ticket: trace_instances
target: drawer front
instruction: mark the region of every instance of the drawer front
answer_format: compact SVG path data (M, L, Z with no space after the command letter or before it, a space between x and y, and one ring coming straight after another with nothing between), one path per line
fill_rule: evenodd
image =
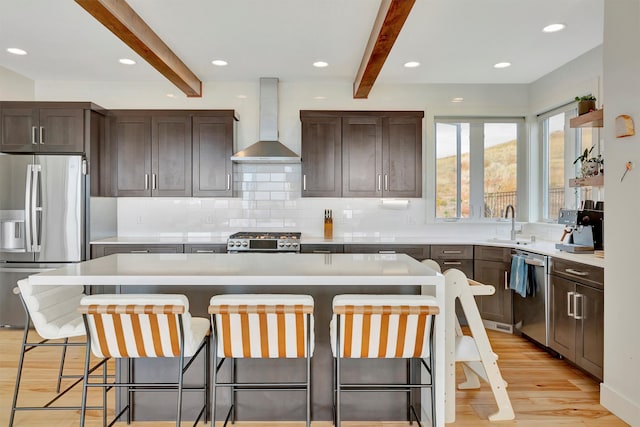
M461 271L469 278L473 278L473 266L474 262L473 259L462 259L458 260L448 259L434 259L440 265L442 272L447 270L453 268L457 269Z
M430 245L394 245L364 244L360 245L357 244L353 245L344 245L344 253L404 253L418 260L430 258Z
M467 245L431 245L431 258L436 260L443 259L468 260L473 260L473 246Z
M551 263L551 274L568 279L569 280L593 286L599 289L604 289L604 269L599 267L589 265L558 258L552 258Z
M508 248L489 246L474 246L474 256L476 260L496 261L505 262L511 262L511 250L512 249Z
M186 253L227 253L227 244L186 244L184 251Z
M337 244L301 244L301 253L343 253L344 249L343 245Z
M183 253L183 245L150 245L129 244L125 245L94 245L92 248L92 258L107 256L112 254L123 253Z

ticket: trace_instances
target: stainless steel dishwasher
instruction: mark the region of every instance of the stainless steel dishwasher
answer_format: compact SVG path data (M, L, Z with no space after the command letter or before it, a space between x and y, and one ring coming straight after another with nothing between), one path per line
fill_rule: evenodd
M534 274L534 278L536 283L536 290L535 295L523 297L514 292L513 297L514 331L522 334L545 347L549 347L549 325L550 313L548 301L549 292L548 269L548 257L543 255L519 250L515 250L512 255L518 255L524 257L526 266L529 268L529 274Z

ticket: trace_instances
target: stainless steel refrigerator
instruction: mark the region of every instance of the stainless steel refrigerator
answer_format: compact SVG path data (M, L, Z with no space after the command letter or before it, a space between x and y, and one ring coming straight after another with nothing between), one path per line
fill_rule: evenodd
M0 154L0 327L24 326L25 317L19 298L12 291L18 280L33 274L71 263L85 260L88 249L87 235L88 188L83 157L78 155L24 155Z

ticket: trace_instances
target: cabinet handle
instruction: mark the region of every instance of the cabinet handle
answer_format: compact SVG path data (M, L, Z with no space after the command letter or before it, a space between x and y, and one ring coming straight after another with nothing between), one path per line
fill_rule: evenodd
M460 250L445 250L441 252L444 254L460 254L463 252Z
M149 175L145 173L144 184L144 189L147 190L149 189Z
M324 254L329 254L332 252L329 250L313 250L313 253Z
M577 293L576 292L573 298L574 302L574 319L579 320L581 320L585 318L584 313L584 295ZM580 307L580 315L578 315L578 307ZM580 304L578 303L578 299L580 300Z
M382 189L382 176L380 173L378 176L378 191L381 191Z
M378 253L381 254L396 254L396 251L392 250L379 250Z
M568 292L567 295L567 316L572 318L575 316L574 312L572 312L571 306L575 292Z
M227 190L231 190L231 175L229 174L227 174Z
M306 180L306 174L303 174L303 191L306 191L307 187Z
M504 288L505 290L509 290L509 284L508 275L508 271L504 271Z
M157 176L154 172L152 175L152 190L156 190L157 186Z
M37 139L37 128L36 126L32 126L32 144L36 145L38 144Z
M40 144L45 144L45 132L44 127L40 126L39 131Z
M446 265L460 265L463 263L459 261L444 261L443 264Z
M579 276L584 277L584 276L588 276L589 273L576 270L571 268L567 268L566 270L565 268L565 272Z
M149 253L149 250L131 250L130 253Z
M385 174L384 177L384 190L387 191L389 190L389 179L387 174Z
M195 253L214 253L214 250L196 250Z

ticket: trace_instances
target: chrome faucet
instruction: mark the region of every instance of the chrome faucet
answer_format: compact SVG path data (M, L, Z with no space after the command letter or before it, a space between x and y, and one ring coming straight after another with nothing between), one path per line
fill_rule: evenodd
M515 235L519 233L522 231L516 231L515 228L515 210L513 205L510 204L506 206L505 211L505 218L508 218L509 211L511 211L511 228L510 237L511 241L516 239Z

